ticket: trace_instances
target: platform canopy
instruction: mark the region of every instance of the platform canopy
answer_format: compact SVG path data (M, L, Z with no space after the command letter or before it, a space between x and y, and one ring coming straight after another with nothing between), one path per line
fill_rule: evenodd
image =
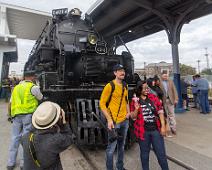
M196 19L209 14L212 12L212 0L99 0L89 9L88 13L92 19L94 24L97 31L104 36L106 40L113 40L114 36L119 34L123 38L124 42L129 42L136 39L152 34L165 29L164 24L165 22L169 21L169 18L181 17L182 14L183 20L179 21L181 22L188 23L192 20ZM171 24L172 18L169 24Z
M27 8L21 7L14 5L7 4L3 3L0 3L0 6L5 8L6 10L6 16L8 28L11 35L16 35L16 38L25 39L36 40L39 36L41 32L47 21L48 20L51 18L51 13L44 12Z

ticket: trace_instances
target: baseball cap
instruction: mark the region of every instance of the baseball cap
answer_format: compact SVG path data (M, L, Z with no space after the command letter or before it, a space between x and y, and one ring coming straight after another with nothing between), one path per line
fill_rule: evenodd
M124 69L124 66L120 64L117 64L113 66L113 71L121 70Z

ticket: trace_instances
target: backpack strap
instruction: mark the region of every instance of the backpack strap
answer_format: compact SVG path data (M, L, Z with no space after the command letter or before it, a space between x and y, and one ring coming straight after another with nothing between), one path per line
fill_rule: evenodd
M124 90L125 88L123 84L122 86L122 91L120 103L119 105L118 112L116 117L116 121L114 121L114 124L116 124L120 110L123 98L124 94Z
M106 103L106 107L108 107L110 103L112 95L115 89L115 85L113 81L108 82L110 83L111 87L111 91L107 102Z
M39 162L37 158L36 152L34 144L34 135L35 134L31 133L29 135L29 150L33 160L37 167L41 167Z
M126 82L124 80L122 83L124 88L128 91L128 86ZM125 100L128 104L129 102L129 100L127 96L125 96Z
M128 87L126 82L124 80L122 83L124 87L124 89L125 87L127 91L128 89Z

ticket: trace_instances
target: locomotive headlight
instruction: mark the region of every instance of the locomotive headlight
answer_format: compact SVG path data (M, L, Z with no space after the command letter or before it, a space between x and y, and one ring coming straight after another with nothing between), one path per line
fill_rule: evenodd
M94 34L89 34L88 37L88 42L93 45L95 45L96 44L98 39L96 35Z

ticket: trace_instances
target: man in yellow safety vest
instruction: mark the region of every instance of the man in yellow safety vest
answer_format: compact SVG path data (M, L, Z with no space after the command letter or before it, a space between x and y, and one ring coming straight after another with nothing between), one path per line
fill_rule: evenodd
M18 148L20 144L21 136L22 136L31 130L32 126L31 122L32 116L32 114L36 109L38 105L38 100L40 100L44 97L40 91L39 87L34 84L33 82L35 79L35 72L33 71L25 71L24 76L24 80L19 83L19 84L15 86L11 96L10 102L8 108L8 116L11 117L13 124L12 123L11 141L9 151L9 156L7 164L7 170L13 170L16 164L16 158L18 150ZM23 167L23 149L24 148L20 147L21 155L21 160L20 164L21 170Z

